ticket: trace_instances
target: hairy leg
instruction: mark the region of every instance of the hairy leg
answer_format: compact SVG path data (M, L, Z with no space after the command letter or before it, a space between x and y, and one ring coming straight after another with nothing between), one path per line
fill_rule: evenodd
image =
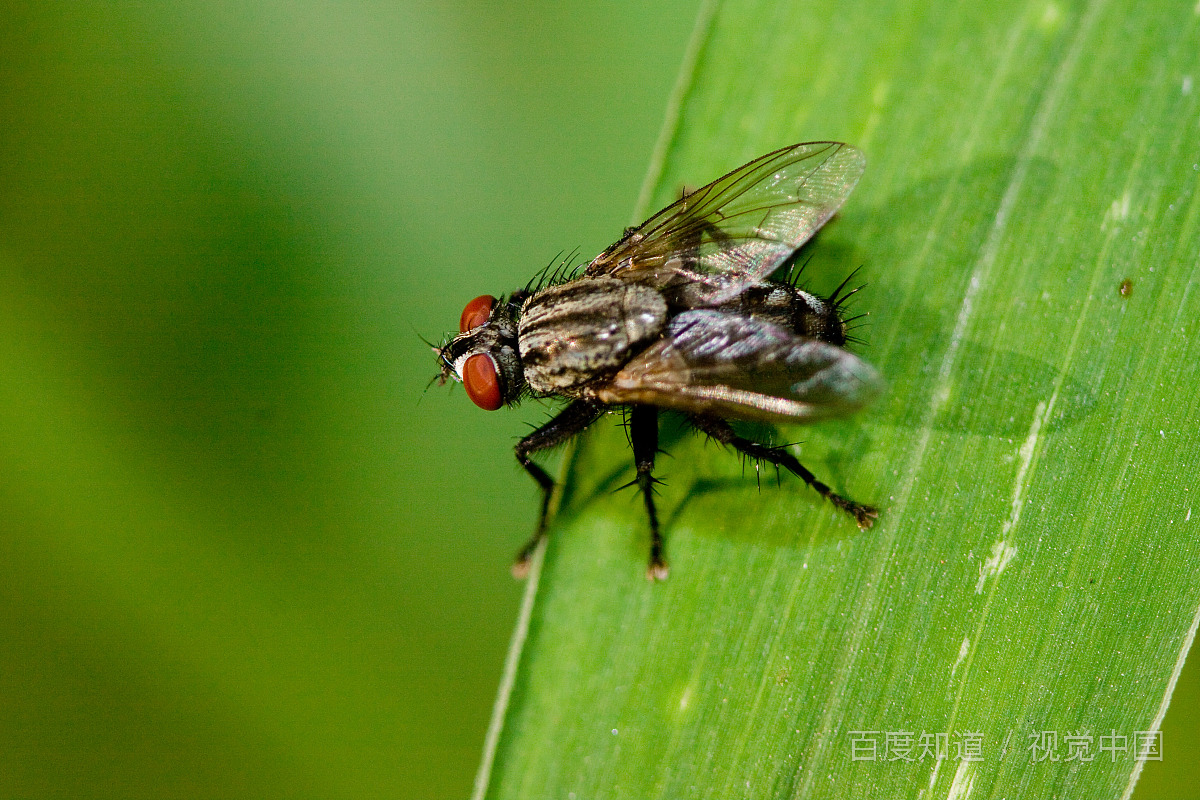
M796 459L786 448L766 445L738 436L726 420L710 416L694 415L690 417L695 426L715 440L731 447L752 458L759 459L783 467L802 479L824 498L853 517L861 529L870 528L879 514L876 508L843 497L819 480Z
M647 572L647 578L651 580L664 580L668 574L668 568L663 556L663 544L653 496L654 486L657 482L652 475L656 454L658 450L658 409L652 406L636 405L630 410L630 436L633 447L637 476L635 481L642 493L649 520L651 540Z
M519 552L512 569L515 578L523 578L527 574L531 555L545 535L550 502L555 482L531 457L533 453L557 446L583 431L601 415L604 407L583 401L573 401L547 423L520 440L515 448L516 457L524 469L537 481L543 492L540 513L535 533Z

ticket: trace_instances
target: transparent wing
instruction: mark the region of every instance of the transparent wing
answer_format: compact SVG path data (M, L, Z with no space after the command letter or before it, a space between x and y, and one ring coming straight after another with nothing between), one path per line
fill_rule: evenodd
M686 311L673 319L665 336L626 365L599 394L602 401L616 404L641 403L725 417L776 422L798 421L807 422L845 415L864 406L882 391L882 380L874 368L849 352L828 343L798 336L768 322L716 311Z
M671 301L684 306L715 305L738 295L744 288L765 278L816 232L838 210L859 179L866 163L861 151L836 141L798 144L764 155L663 209L591 261L586 270L588 276L606 275L649 284L663 291Z

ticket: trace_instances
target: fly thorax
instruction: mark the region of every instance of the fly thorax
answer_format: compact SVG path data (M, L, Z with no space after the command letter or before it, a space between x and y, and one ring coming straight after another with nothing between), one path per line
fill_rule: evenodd
M667 304L659 292L647 286L604 277L579 279L538 292L525 303L520 316L518 335L520 358L526 380L535 392L566 393L611 376L660 334L666 324Z

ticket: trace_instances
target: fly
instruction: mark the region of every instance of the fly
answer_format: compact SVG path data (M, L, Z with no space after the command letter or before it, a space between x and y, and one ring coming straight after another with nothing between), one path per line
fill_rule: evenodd
M649 520L650 548L647 578L662 581L668 573L653 493L659 409L682 411L699 431L749 457L788 469L866 529L877 519L877 509L839 495L813 475L786 449L739 436L729 420L805 424L858 411L879 393L883 383L875 368L844 349L848 331L840 310L849 292L824 298L769 277L837 211L860 178L866 164L862 152L841 142L801 143L765 154L672 204L625 234L568 281L544 287L531 285L500 299L485 295L470 301L461 313L459 333L437 350L442 380L461 380L471 401L488 411L516 403L525 396L560 397L569 401L554 418L519 441L515 457L543 490L536 532L517 557L513 574L524 575L533 551L544 536L554 480L531 457L582 432L610 408L626 408L637 478Z

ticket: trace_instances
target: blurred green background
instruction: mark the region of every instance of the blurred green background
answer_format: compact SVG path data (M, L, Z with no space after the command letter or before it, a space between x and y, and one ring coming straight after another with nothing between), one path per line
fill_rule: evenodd
M511 458L512 442L545 408L489 415L475 409L460 390L425 389L436 363L417 335L440 340L471 296L516 289L564 248L592 255L627 225L700 2L314 2L17 3L0 5L0 672L0 797L463 797L469 791L520 593L507 565L534 522L536 491Z

